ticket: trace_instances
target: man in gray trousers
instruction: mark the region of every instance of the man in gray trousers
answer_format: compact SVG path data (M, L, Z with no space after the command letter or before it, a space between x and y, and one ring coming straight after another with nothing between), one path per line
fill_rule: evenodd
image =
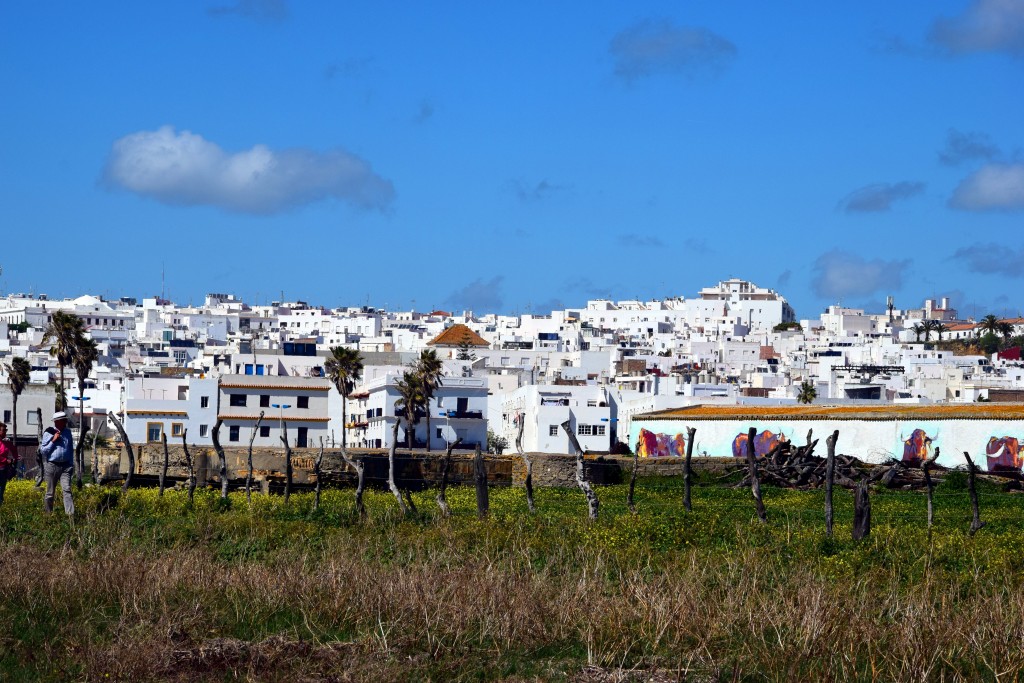
M44 510L52 513L56 486L58 481L63 492L64 510L69 517L74 516L74 506L71 485L74 468L74 447L72 431L67 426L68 421L65 413L61 411L53 414L54 427L47 429L39 449L44 459L44 478L46 485L44 500Z

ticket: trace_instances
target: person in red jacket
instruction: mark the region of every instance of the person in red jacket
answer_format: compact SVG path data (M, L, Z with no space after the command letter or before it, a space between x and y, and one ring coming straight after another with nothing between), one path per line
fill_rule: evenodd
M16 468L19 458L16 446L13 442L7 435L7 425L4 423L0 423L0 504L2 504L4 498L4 494L7 482L15 477Z

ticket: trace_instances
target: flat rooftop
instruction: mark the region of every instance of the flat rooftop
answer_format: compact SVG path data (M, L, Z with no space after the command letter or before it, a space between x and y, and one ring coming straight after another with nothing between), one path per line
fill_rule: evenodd
M836 420L891 420L904 419L927 420L958 419L979 419L1024 420L1024 403L966 403L962 404L900 405L868 405L864 406L842 405L760 406L730 405L702 405L657 411L634 416L632 421L663 420L726 420L749 419Z

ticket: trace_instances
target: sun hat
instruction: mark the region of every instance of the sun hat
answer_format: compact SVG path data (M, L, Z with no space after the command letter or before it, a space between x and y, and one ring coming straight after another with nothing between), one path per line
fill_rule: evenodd
M59 411L54 413L52 417L52 421L64 420L68 419L66 413L62 411Z

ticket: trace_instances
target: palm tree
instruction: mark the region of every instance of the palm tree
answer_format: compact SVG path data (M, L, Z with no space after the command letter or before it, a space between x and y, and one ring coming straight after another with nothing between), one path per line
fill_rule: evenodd
M64 368L72 364L76 353L76 346L85 334L84 323L81 318L74 314L58 310L53 312L50 322L44 330L41 342L43 345L50 344L50 354L56 358L59 366L59 372L60 382L57 394L57 409L66 410L65 377Z
M430 410L430 401L434 396L436 389L440 386L444 368L442 363L434 349L424 349L421 353L415 365L414 370L421 380L421 391L426 409L426 429L427 435L426 448L429 453L431 439Z
M937 333L938 337L938 341L941 342L943 333L949 332L949 328L941 322L936 322L933 330Z
M18 398L28 384L30 379L31 365L25 358L13 357L10 363L5 363L4 368L7 375L12 396L12 437L13 443L17 444L18 422Z
M816 399L817 393L814 384L808 380L804 380L801 385L797 399L799 403L807 405L811 404Z
M993 314L987 314L979 323L981 331L997 335L1000 333L1000 320Z
M925 330L922 324L916 324L911 328L915 335L917 342L920 342L921 335Z
M1005 321L1000 321L998 328L999 333L1003 338L1005 343L1008 344L1013 335L1014 328L1012 324Z
M99 355L96 342L92 339L83 335L76 339L72 362L78 380L79 402L78 420L79 424L78 446L76 455L77 461L77 483L80 488L82 484L82 471L84 467L82 456L84 449L83 441L85 433L84 413L85 383Z
M325 363L326 374L342 397L342 448L345 449L347 445L347 401L356 383L361 379L363 368L363 359L360 353L355 349L339 346L330 348L331 355Z
M924 320L921 325L924 336L925 343L929 342L931 333L934 331L937 324L937 322L933 320Z
M396 403L396 409L404 411L406 419L406 433L407 449L412 450L413 433L414 426L417 421L416 410L423 405L422 386L422 381L414 371L406 371L396 385L399 397Z

